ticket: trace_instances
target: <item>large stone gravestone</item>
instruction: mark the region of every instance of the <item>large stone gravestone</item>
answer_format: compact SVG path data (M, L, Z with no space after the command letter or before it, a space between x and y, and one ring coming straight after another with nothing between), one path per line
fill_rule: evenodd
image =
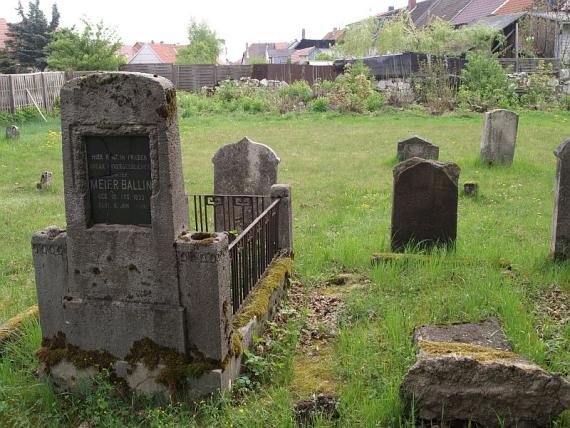
M91 75L68 82L61 91L61 105L64 169L65 206L67 225L66 232L53 229L35 234L32 239L42 334L47 339L63 334L67 342L83 350L107 352L118 358L125 358L135 341L145 339L182 353L186 351L184 310L181 306L175 240L186 228L188 217L187 198L184 191L176 111L175 89L167 79L134 73L105 73Z
M555 190L551 248L551 252L554 257L558 259L566 259L570 258L570 139L560 145L554 153L557 158L557 166Z
M457 225L458 183L460 168L455 164L422 159L415 157L399 164L393 169L394 181L391 237L393 251L402 251L406 245L417 245L421 247L428 247L440 244L453 245L456 239Z
M397 155L398 153L398 161L402 162L413 157L417 157L425 159L432 159L437 160L439 156L439 147L432 144L426 140L418 136L415 136L398 142Z
M212 160L214 167L214 193L218 195L250 195L269 196L273 185L277 183L278 167L280 160L276 153L268 146L252 141L247 136L238 142L223 146L215 154ZM224 220L231 216L235 221L235 226L239 231L252 222L255 216L261 213L262 207L256 205L255 201L249 198L234 198L226 203L233 206L216 206L216 230L223 231Z
M498 109L484 113L484 120L483 131L481 136L480 153L481 159L485 162L491 164L511 164L514 157L519 117L516 113L506 110Z

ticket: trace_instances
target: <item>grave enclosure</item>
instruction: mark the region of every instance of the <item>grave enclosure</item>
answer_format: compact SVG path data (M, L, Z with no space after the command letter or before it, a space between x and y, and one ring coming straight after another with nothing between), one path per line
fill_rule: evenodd
M142 393L167 395L175 389L196 396L227 388L239 373L242 348L251 342L253 332L268 313L235 323L252 299L250 293L256 285L263 285L263 274L279 267L278 284L272 286L274 304L290 272L291 234L290 187L283 184L270 187L270 207L246 225L247 236L232 236L232 243L222 228L209 231L191 227L187 196L184 190L176 105L176 93L171 83L164 78L134 73L98 73L69 81L61 91L65 203L67 230L51 227L33 235L32 244L43 343L39 353L42 371L58 386L67 389L92 377L97 368L108 367L132 389ZM253 273L246 268L254 257L257 268ZM156 356L153 364L147 364L150 355Z

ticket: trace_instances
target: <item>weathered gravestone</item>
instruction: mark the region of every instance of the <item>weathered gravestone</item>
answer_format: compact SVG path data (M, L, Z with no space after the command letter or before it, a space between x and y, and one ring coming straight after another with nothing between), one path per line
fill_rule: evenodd
M465 426L469 421L490 428L537 428L550 426L551 420L570 406L570 385L561 373L549 373L523 357L512 352L508 340L496 319L489 319L478 323L430 325L418 328L414 333L414 344L417 349L417 361L405 376L400 388L400 395L408 414L426 422L426 426L433 424L445 426Z
M61 107L64 165L64 185L67 232L53 227L33 235L32 242L43 344L39 354L43 370L64 387L70 387L80 374L80 369L93 370L93 367L77 367L76 361L89 362L93 365L108 365L133 388L149 392L161 391L160 378L163 359L179 364L208 363L211 369L219 368L228 355L231 338L227 310L229 306L227 238L224 234L209 234L206 246L201 235L186 235L188 216L187 198L184 192L176 108L176 94L172 83L163 78L135 73L105 73L89 75L66 83L61 92ZM201 390L208 392L228 385L229 379L222 379L220 370ZM155 365L142 367L147 355L155 355Z
M398 161L402 162L413 157L418 157L424 159L432 159L437 160L439 157L439 147L434 145L418 136L414 136L399 142L398 143Z
M391 234L392 250L401 251L408 245L417 245L421 247L429 247L440 244L453 245L456 239L457 227L458 183L460 169L455 163L445 163L417 158L413 158L397 165L393 171L394 181Z
M212 160L214 167L214 194L219 195L248 195L269 196L273 185L277 183L278 167L280 160L276 153L268 146L252 141L247 136L238 142L223 146L215 154ZM231 217L235 220L237 229L241 230L263 211L262 206L258 206L257 201L250 198L233 198L225 201L232 206L216 206L216 230L224 230L224 219Z
M478 195L479 190L479 186L478 182L470 181L464 183L464 195L470 197L474 197Z
M507 110L497 109L485 113L484 118L483 132L481 137L480 152L481 159L485 162L491 164L511 164L514 158L519 116L515 113Z
M552 255L557 259L566 259L570 258L570 140L568 140L560 145L554 153L557 158L557 166L555 190L552 233L551 248Z
M15 139L19 138L20 134L19 128L15 125L11 125L7 127L6 126L5 135L6 139Z

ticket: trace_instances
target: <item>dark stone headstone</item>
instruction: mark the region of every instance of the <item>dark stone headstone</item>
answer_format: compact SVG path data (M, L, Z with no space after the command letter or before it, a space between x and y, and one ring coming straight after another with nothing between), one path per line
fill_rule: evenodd
M418 157L424 159L430 159L437 160L439 157L439 147L432 144L426 140L418 136L414 136L398 143L398 158L399 162L402 162L413 157Z
M555 189L552 233L551 248L551 252L554 257L558 259L566 259L570 258L570 140L568 140L560 145L554 153L557 158L557 167Z
M6 139L15 139L19 138L20 134L19 128L15 125L11 125L7 127L6 128L5 133Z
M458 181L460 169L455 163L445 163L417 158L413 158L397 165L393 170L394 182L391 237L393 251L402 251L408 245L415 245L428 248L438 244L453 245L456 239L457 227Z

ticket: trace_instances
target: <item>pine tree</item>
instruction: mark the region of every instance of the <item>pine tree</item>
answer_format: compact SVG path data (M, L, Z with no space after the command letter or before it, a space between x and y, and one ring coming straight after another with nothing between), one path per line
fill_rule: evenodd
M34 69L43 70L46 66L46 55L44 51L45 46L53 39L51 33L58 27L60 15L55 3L52 8L52 16L49 25L46 17L40 8L39 0L29 2L27 15L24 11L21 2L18 3L17 12L21 19L19 23L12 23L8 24L8 38L6 45L11 57L16 63L20 71Z

